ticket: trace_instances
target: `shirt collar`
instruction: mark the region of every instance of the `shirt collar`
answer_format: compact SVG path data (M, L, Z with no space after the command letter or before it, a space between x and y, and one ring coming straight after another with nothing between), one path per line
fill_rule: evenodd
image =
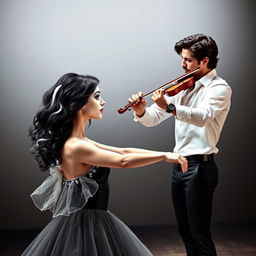
M197 81L195 82L200 82L202 85L207 86L211 83L211 82L217 75L216 69L213 69L200 79Z

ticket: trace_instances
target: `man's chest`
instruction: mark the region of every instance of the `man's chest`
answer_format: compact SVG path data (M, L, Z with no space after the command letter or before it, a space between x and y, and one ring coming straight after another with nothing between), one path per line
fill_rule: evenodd
M207 94L207 88L201 84L196 86L192 89L190 88L182 92L179 96L180 96L178 100L177 104L195 108L196 107L200 107L204 106L207 102L208 97Z

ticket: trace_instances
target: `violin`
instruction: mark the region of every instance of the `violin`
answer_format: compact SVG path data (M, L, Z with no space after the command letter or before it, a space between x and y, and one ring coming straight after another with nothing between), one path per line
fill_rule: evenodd
M194 75L196 73L201 69L199 67L175 79L170 81L151 91L140 97L140 99L141 99L151 94L155 91L159 89L161 89L165 91L163 92L169 96L173 96L177 94L181 91L193 86L194 86L195 82ZM129 109L129 110L133 103L128 103L125 107L118 109L118 113L121 114L125 112Z

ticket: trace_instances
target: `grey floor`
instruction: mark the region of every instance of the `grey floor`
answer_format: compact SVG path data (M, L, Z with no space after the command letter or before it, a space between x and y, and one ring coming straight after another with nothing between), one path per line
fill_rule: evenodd
M256 256L256 223L234 223L230 224L217 224L213 225L212 231L217 250L218 256ZM182 242L178 234L175 226L148 226L146 227L130 227L137 235L140 239L150 250L155 256L186 256ZM16 256L21 255L21 253L33 239L37 235L40 230L0 230L0 256Z
M213 225L212 229L212 233L214 241L216 246L217 254L220 256L256 256L256 223L233 223L231 224L217 224ZM172 226L164 226L160 227L139 227L133 229L137 235L150 250L155 256L186 256L183 244L180 238L177 233L176 227Z

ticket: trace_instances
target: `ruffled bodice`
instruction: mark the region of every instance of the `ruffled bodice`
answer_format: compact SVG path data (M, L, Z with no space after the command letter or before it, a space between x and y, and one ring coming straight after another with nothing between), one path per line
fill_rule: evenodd
M58 167L50 168L50 176L30 195L34 203L41 211L48 210L52 211L53 218L62 215L67 216L83 208L107 209L109 194L108 178L110 170L109 168L101 167L95 167L85 174L70 180L64 180L62 174Z

